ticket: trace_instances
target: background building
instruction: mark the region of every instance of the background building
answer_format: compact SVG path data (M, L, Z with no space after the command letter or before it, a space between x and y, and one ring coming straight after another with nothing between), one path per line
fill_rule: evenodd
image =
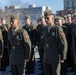
M64 10L69 10L76 9L76 0L64 0Z
M19 15L20 21L20 25L24 25L24 21L25 15L30 15L31 17L31 21L35 23L36 24L39 17L43 15L44 15L44 11L48 9L50 10L52 9L48 6L45 6L37 7L33 4L34 5L30 5L26 8L20 8L17 6L5 6L5 9L4 10L0 10L0 16L5 16L7 19L9 24L10 15L13 13Z
M76 0L63 0L64 4L64 10L61 10L56 12L57 14L55 15L62 16L66 15L69 14L73 15L71 14L76 13Z

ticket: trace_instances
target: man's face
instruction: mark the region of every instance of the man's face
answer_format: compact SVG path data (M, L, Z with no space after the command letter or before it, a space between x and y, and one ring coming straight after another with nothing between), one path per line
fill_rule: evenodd
M37 23L39 26L41 24L41 20L38 20Z
M62 20L58 20L58 25L62 25Z
M25 24L30 24L30 19L25 19Z
M6 20L2 20L1 22L2 24L6 24Z
M62 25L62 21L63 20L59 19L55 21L55 24L61 26Z
M71 23L71 17L67 17L67 22L70 23Z
M76 25L76 17L75 18L74 16L73 21Z
M49 15L45 17L45 20L47 24L51 24L54 20L54 19L53 15Z
M63 20L62 18L62 24L66 23L65 22L64 18Z
M17 20L12 20L11 22L10 20L11 27L15 28L16 27L18 26L19 21Z
M58 21L57 20L54 22L57 26L58 25Z
M41 20L41 24L45 24L45 19L43 17Z

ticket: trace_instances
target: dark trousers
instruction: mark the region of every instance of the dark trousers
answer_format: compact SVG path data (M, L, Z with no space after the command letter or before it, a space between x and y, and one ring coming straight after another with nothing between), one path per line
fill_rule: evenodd
M42 64L43 60L44 49L39 49L39 54L41 62Z
M75 74L73 75L76 75L76 64L74 64L74 70Z
M34 48L32 48L31 53L31 55L29 60L26 64L26 70L32 72L34 72L35 66L35 57Z
M68 67L74 68L73 63L74 62L73 58L73 54L71 49L70 48L71 47L67 47L70 49L68 49L67 54L67 59L66 59Z
M61 63L61 75L67 75L67 63L65 59L64 63Z
M56 64L51 64L43 63L44 71L44 75L60 75L60 63Z
M43 59L44 49L39 49L39 54L41 63L42 69L43 72Z
M11 64L11 74L14 75L25 75L25 71L24 66L23 64L17 65Z
M3 55L1 59L1 69L6 69L6 68L9 64L9 60L8 53L8 49L4 48Z
M1 68L1 58L0 60L0 70Z

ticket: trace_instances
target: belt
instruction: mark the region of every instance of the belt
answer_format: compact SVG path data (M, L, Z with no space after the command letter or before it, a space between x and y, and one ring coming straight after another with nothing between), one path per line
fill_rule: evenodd
M24 47L23 46L19 46L15 45L17 46L12 46L13 51L15 49L21 49L19 48L24 49Z
M46 44L47 49L49 47L53 48L51 47L55 48L54 47L56 48L58 46L51 44Z

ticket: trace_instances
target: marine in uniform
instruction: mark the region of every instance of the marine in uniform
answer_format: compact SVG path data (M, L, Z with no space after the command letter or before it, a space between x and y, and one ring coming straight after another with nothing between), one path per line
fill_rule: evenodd
M31 24L31 17L28 15L26 15L25 18L25 26L23 26L23 30L24 29L28 32L31 42L31 54L30 59L26 65L26 74L29 74L34 73L35 65L35 56L34 49L36 45L37 41L37 30L34 24Z
M9 61L8 50L8 40L7 36L8 34L8 30L6 26L7 25L6 22L6 18L4 17L1 18L1 23L0 28L2 32L3 39L4 43L4 47L3 56L1 59L1 67L2 71L5 71L7 66L9 65ZM6 62L6 63L5 64L5 62Z
M66 26L64 26L62 21L62 17L58 16L55 18L55 20L57 24L56 25L60 26L60 27L62 27L63 30L65 34L67 40L68 40L68 28ZM67 59L64 59L64 63L61 63L61 75L67 75ZM67 53L64 54L65 56L67 56ZM69 49L67 48L67 49ZM67 51L66 51L67 52ZM65 54L66 54L66 55Z
M41 22L42 23L37 26L38 36L38 49L41 62L42 71L40 75L42 75L44 73L43 70L43 60L44 48L45 44L44 46L45 42L43 34L44 28L45 27L47 26L45 20L44 16L40 16L39 19Z
M68 30L68 38L67 39L68 45L67 58L67 66L73 68L69 70L70 72L74 71L73 66L74 68L73 63L73 56L71 50L72 38L72 33L73 21L72 23L73 19L72 21L72 15L71 14L67 14L66 16L67 20L67 23L64 23L63 26L66 26Z
M29 61L31 49L31 42L28 34L27 31L19 27L19 19L18 15L13 14L12 16L11 14L11 17L10 22L11 26L8 32L8 39L10 43L11 47L9 59L10 60L11 70L12 75L25 75L25 70L24 72L25 68L25 64Z
M45 27L44 32L45 44L44 48L45 46L44 51L43 61L44 71L44 75L60 75L60 63L63 63L65 61L63 60L67 58L66 57L65 54L66 56L67 43L64 32L63 31L61 27L60 26L56 26L54 23L54 18L53 14L51 10L47 10L44 12L45 18L45 20L47 24L47 27Z
M72 35L72 39L71 48L71 52L73 56L73 62L75 74L76 75L76 13L74 13L72 17L73 19L73 25L71 31Z

